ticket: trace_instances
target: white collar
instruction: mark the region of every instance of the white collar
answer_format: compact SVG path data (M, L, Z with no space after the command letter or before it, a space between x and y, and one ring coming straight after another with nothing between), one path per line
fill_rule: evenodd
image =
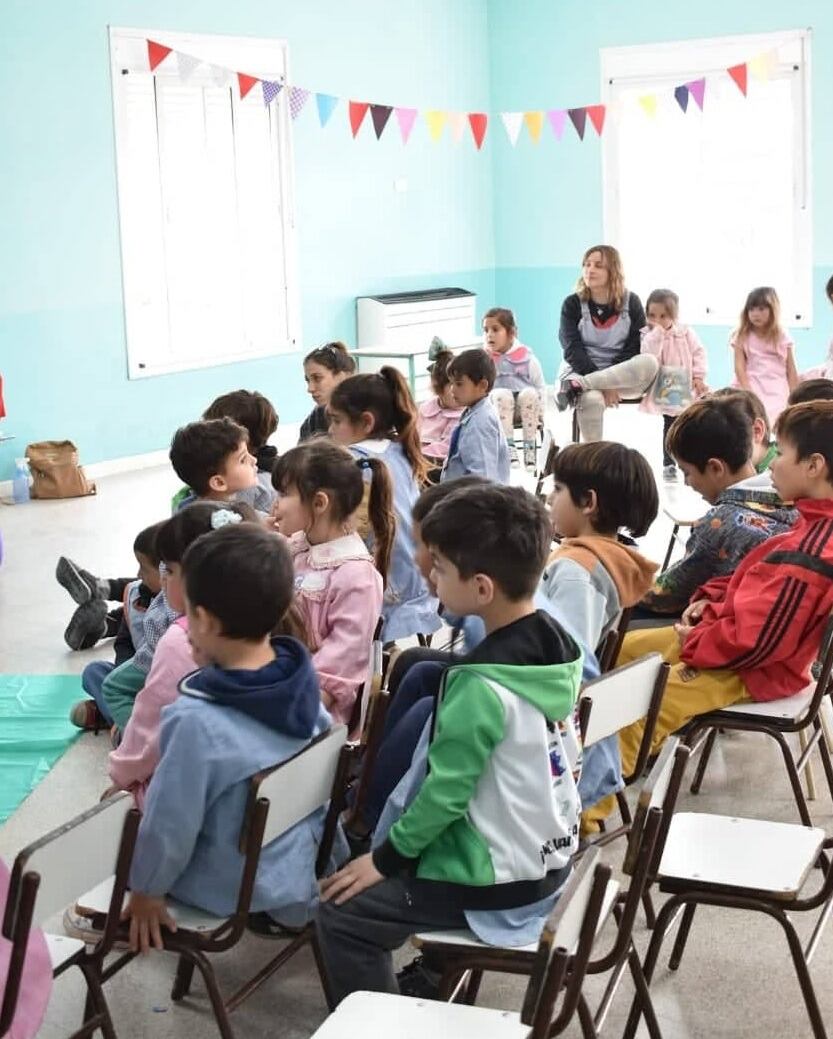
M319 570L334 568L344 562L352 560L373 560L360 536L353 532L333 540L314 545L309 545L308 561L311 568Z
M350 446L355 449L379 455L384 454L391 443L391 439L368 439L356 443Z

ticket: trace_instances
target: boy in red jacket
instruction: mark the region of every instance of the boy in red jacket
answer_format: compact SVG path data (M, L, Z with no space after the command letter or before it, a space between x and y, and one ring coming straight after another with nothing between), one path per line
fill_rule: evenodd
M697 590L678 625L630 632L626 637L617 663L623 664L656 650L672 665L651 749L658 751L666 737L697 715L746 700L766 701L791 696L806 688L833 605L833 401L815 401L789 407L779 416L775 428L779 454L771 462L772 479L782 501L794 501L800 520L787 532L767 540L746 555L733 574L711 580ZM632 770L644 727L641 721L620 731L620 747L624 774Z

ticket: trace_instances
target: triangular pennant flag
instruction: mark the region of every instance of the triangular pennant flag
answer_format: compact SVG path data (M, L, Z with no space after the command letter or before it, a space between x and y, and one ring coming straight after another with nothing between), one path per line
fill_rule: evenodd
M438 110L430 110L425 112L425 118L432 141L437 142L441 137L447 118L447 112Z
M514 148L517 142L524 116L524 112L505 112L500 114L511 144Z
M685 84L689 92L694 99L699 109L703 111L705 88L706 90L706 78L702 77L698 79L691 81Z
M754 57L748 63L748 68L754 78L762 81L769 79L777 66L778 58L777 50L772 49Z
M152 71L171 53L172 48L163 45L148 39L147 44L149 64L150 71Z
M221 88L229 86L230 73L228 69L222 66L216 65L209 65L209 75L216 86Z
M245 98L258 81L259 82L258 78L254 77L238 72L237 75L241 100Z
M393 110L392 106L373 104L370 107L372 120L377 139L380 139L383 132Z
M587 114L594 128L599 136L601 136L605 120L606 110L606 105L594 105L585 107Z
M181 80L187 80L201 63L200 59L185 53L178 51L176 53L177 59L178 73Z
M745 97L747 94L747 63L741 63L727 68L727 72L736 84Z
M452 112L448 114L448 120L452 139L455 144L461 142L467 121L466 113L462 112Z
M657 112L658 100L656 94L649 94L638 97L638 100L640 105L648 116L651 118L655 117Z
M266 107L278 96L283 86L282 82L276 81L262 80L262 88L264 104Z
M531 139L535 143L539 143L544 121L544 113L541 111L528 111L524 113L524 123Z
M687 110L689 98L689 91L687 85L680 85L674 89L674 95L684 114Z
M352 134L355 139L367 112L369 107L369 103L349 101L349 118Z
M486 133L488 121L488 115L485 113L477 113L473 112L468 114L468 119L477 149L480 150Z
M320 93L316 93L316 101L320 124L322 128L326 125L339 101L339 97Z
M296 119L304 107L309 97L310 93L307 89L300 87L293 86L289 88L289 106L292 119Z
M579 137L583 141L586 123L586 107L568 109L568 114Z
M566 110L558 109L554 109L547 112L547 119L557 140L562 139L567 116Z
M417 108L397 107L395 113L399 126L403 144L407 144L408 140L413 128L418 112Z

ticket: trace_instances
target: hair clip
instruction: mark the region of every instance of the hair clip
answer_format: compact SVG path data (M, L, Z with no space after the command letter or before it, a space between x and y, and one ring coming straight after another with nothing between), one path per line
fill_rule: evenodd
M435 361L440 352L448 349L447 345L442 339L437 336L434 336L431 341L429 348L428 355L430 361Z
M365 457L361 457L356 459L356 463L358 467L362 470L368 470L372 468L371 460Z
M228 509L221 508L212 513L210 522L212 530L217 530L227 525L235 525L242 522L243 517L238 513Z

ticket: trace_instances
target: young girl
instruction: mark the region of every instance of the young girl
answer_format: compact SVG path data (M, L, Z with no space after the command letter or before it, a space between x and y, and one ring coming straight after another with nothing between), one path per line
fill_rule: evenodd
M663 415L663 475L666 480L676 480L676 466L665 445L666 436L675 418L696 397L702 396L706 391L705 383L707 364L706 353L694 330L678 323L679 296L670 290L658 289L651 292L646 303L647 330L642 338L641 353L655 356L660 366L656 381L640 403L640 410Z
M307 640L321 687L322 702L336 721L349 722L358 687L367 677L371 642L382 607L384 577L387 572L394 534L390 479L385 464L378 459L356 459L347 450L322 438L292 448L278 460L272 478L279 495L273 511L277 531L288 538L296 576L296 600L307 634ZM362 501L364 489L362 466L366 464L373 474L367 510L374 536L375 562L358 534L351 531L347 523Z
M204 413L203 419L230 418L247 430L249 451L256 458L257 482L254 487L237 492L235 499L250 505L258 511L269 513L275 497L271 476L278 450L267 442L278 428L278 415L270 401L257 391L252 392L242 389L219 396Z
M369 461L376 459L384 461L392 479L396 531L382 610L384 620L383 639L387 642L417 634L430 634L440 627L436 598L431 595L414 561L414 544L411 529L411 509L425 481L428 467L420 446L416 409L405 379L397 369L385 366L377 373L356 375L343 381L332 392L329 409L331 438L349 448L356 457ZM374 469L369 468L366 478L372 481Z
M329 421L326 409L333 391L340 382L355 373L356 365L345 344L339 341L333 341L313 350L304 358L303 365L307 391L312 397L316 405L301 425L299 443L319 434L326 434L329 428Z
M496 377L491 396L496 406L507 441L512 465L519 464L514 444L514 423L519 420L523 426L524 464L528 470L534 470L536 465L536 439L538 426L544 405L545 382L540 363L528 347L517 341L517 325L512 311L506 308L491 308L484 316L482 325L485 347L495 365Z
M419 406L418 413L419 430L423 453L431 460L437 460L440 465L447 456L452 433L458 424L464 409L455 400L450 376L447 369L454 355L441 343L435 351L433 343L429 357L431 364L429 369L432 388L434 395Z
M734 352L735 378L733 385L755 392L764 403L770 422L774 423L781 411L785 408L788 395L798 382L792 341L780 326L780 304L775 290L770 287L759 287L750 292L740 317L739 326L732 336L730 344Z

